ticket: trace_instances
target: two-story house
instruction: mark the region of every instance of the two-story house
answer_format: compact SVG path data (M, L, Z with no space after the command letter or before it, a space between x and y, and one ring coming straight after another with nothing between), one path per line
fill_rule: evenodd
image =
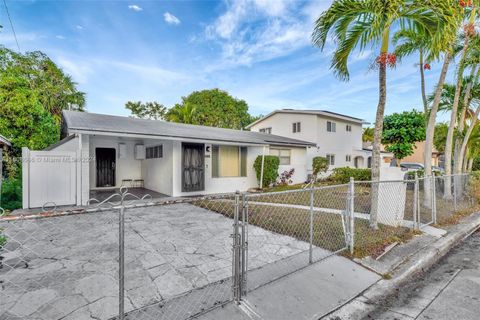
M329 161L330 165L329 170L339 167L344 167L367 168L371 166L371 158L372 154L371 149L363 148L362 141L362 126L369 123L361 119L328 111L318 110L305 110L283 109L274 111L246 127L252 131L267 133L298 139L315 143L317 147L309 147L307 151L306 172L312 173L312 159L317 156L326 157ZM392 155L388 153L382 153L382 163L387 166ZM282 150L271 149L269 154L281 156ZM282 152L288 154L287 149Z

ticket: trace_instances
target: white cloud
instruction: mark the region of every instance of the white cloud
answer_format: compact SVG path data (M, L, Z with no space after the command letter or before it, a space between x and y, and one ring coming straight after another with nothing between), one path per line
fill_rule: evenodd
M65 36L61 35L57 35L54 37L61 40L65 40L67 38Z
M80 25L76 25L76 29L79 30L83 30L84 28L84 27Z
M181 22L177 17L172 14L168 12L165 12L164 15L164 19L168 24L177 25L181 23Z
M89 63L85 61L79 62L79 59L74 59L74 60L64 57L60 57L55 59L55 60L61 67L66 73L72 76L74 81L82 84L87 82L89 76L93 71Z
M128 7L129 9L137 12L142 11L143 11L143 8L139 7L141 6L135 5L129 5Z
M320 3L316 2L317 6L313 7L312 3L305 4L294 1L255 0L235 0L226 2L227 10L205 29L206 38L217 42L222 48L222 61L213 65L211 70L239 65L251 65L256 62L265 61L287 55L298 49L310 45L310 37L313 25L313 16L318 14L326 8L325 1ZM327 0L327 5L331 2ZM312 8L306 9L307 6Z

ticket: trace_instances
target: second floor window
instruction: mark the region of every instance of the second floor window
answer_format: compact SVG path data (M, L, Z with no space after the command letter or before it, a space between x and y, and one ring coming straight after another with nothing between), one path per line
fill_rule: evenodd
M327 154L326 157L328 161L329 165L335 165L335 155L331 154Z
M268 128L263 128L259 130L260 133L264 133L271 134L272 130L272 128L270 127Z
M351 162L351 155L346 155L346 162Z
M336 132L336 124L335 122L327 121L327 132Z
M352 126L350 125L346 125L346 130L347 132L351 132L352 130Z
M301 124L300 122L296 122L292 124L292 132L295 133L301 132Z

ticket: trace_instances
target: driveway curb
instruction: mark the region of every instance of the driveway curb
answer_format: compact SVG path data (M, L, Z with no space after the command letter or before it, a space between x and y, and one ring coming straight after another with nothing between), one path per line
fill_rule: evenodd
M459 224L452 227L446 235L429 246L409 257L393 272L391 280L380 280L361 294L335 310L320 319L339 320L357 320L365 318L376 309L378 305L385 301L387 297L395 293L397 289L414 275L427 270L449 252L456 245L480 227L480 213L476 213L461 220Z

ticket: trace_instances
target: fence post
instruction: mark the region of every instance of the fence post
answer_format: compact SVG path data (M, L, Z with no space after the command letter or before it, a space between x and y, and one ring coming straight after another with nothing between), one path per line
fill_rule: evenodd
M420 218L419 211L419 181L417 173L415 171L415 175L414 177L415 181L414 188L413 210L413 219L414 229L417 230L419 229Z
M457 176L455 175L453 175L453 200L454 212L458 211L457 210L457 180Z
M124 248L125 228L124 209L125 211L124 200L125 194L121 194L121 205L119 215L119 320L123 320L125 315L124 308Z
M314 203L314 189L313 184L310 190L310 229L309 234L310 238L309 257L309 263L313 263L313 234L314 230L313 230L314 210L313 211Z
M247 262L248 256L247 258L248 242L247 238L248 236L248 210L247 195L244 193L242 193L241 205L242 209L242 222L241 255L241 264L242 268L241 273L241 292L242 296L246 295L247 285Z
M233 232L232 236L233 240L233 249L232 247L233 255L232 262L233 266L232 269L233 288L232 286L233 291L233 295L234 301L238 304L240 301L240 295L241 291L240 284L240 269L241 265L240 258L240 245L239 222L239 202L240 194L238 190L235 194L234 211L234 217Z
M431 177L432 181L431 185L432 191L432 220L433 224L435 224L437 223L437 219L436 200L436 179L434 174L433 172Z
M349 239L349 246L350 252L353 256L354 251L355 225L355 220L354 195L355 193L354 189L355 187L354 182L354 178L350 176L349 191L349 206L350 214L349 218L350 222L349 231L350 234Z

